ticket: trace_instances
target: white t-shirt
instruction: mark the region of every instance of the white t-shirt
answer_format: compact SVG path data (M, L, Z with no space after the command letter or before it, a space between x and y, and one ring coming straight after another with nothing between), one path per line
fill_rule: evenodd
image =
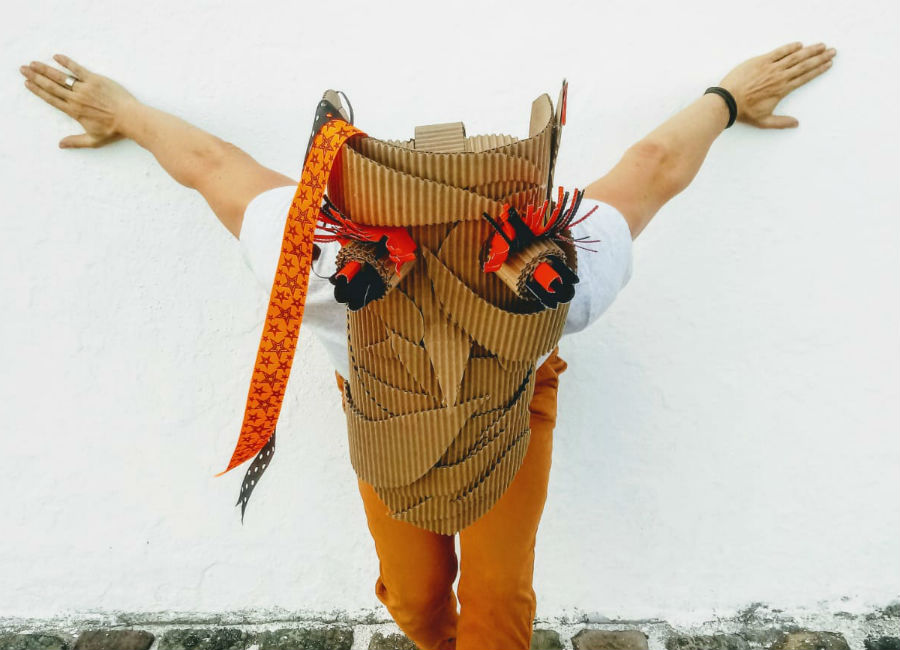
M592 250L578 250L578 280L562 335L580 331L595 321L612 304L618 293L630 280L633 268L632 239L629 226L620 212L610 204L583 198L575 220L595 206L597 210L583 221L572 228L573 237L599 241L585 245ZM239 238L239 245L245 260L262 288L268 294L271 290L280 254L287 217L296 190L296 186L282 186L262 192L251 200L246 208ZM349 377L346 325L346 305L336 301L328 278L336 272L335 258L340 246L337 242L318 244L321 253L312 265L301 332L313 332L325 347L336 370L344 377Z

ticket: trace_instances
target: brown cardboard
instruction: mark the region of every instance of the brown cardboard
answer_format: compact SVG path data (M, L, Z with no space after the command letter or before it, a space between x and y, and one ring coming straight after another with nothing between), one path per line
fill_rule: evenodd
M460 152L465 150L465 129L462 122L416 126L413 146L415 150L439 153Z
M507 260L495 274L523 299L531 299L530 295L525 286L525 282L533 273L538 264L554 256L566 261L565 253L554 241L546 239L537 239L522 250L509 256Z
M418 127L411 141L385 141L363 137L350 139L342 151L339 174L329 184L329 197L350 220L367 225L406 226L417 245L417 258L384 296L357 311L348 311L348 345L351 373L344 386L351 463L360 478L370 483L395 518L443 534L455 533L487 512L507 488L521 465L530 437L528 406L533 395L536 358L557 345L569 305L546 311L524 295L520 276L549 255L558 255L574 267L575 249L542 239L510 257L500 274L483 272L485 244L493 231L482 213L497 216L506 202L519 210L548 198L552 159L558 142L559 118L546 94L532 104L528 139L499 134L466 137L462 122Z
M444 311L465 331L480 343L501 358L517 361L532 359L552 350L558 342L568 311L568 303L553 310L544 310L532 313L516 313L498 308L482 298L457 278L446 266L426 249L422 253L436 294L440 300Z

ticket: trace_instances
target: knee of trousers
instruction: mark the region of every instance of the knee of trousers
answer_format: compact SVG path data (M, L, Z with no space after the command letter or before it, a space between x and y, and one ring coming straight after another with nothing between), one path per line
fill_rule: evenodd
M455 576L445 572L429 572L401 581L380 575L376 581L375 592L377 597L393 614L402 613L415 617L427 616L446 604L451 594Z

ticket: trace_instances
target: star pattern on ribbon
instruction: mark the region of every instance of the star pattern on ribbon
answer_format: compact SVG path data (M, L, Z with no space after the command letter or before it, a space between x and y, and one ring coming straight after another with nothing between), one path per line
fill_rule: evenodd
M343 120L333 119L324 124L314 136L287 218L279 260L271 291L264 325L251 380L240 435L226 470L214 475L220 476L258 454L267 444L274 434L291 368L303 315L314 248L313 238L327 182L341 147L351 137L365 134ZM265 454L269 462L274 445L268 445ZM249 473L244 486L255 484L255 480L249 481Z

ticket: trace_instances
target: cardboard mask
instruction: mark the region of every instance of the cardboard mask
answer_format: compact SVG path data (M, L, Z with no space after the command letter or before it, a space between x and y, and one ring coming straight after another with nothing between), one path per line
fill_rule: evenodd
M417 127L411 141L386 141L370 138L351 125L334 91L328 91L320 103L301 180L289 216L240 439L227 471L256 454L241 489L242 510L274 451L274 429L296 343L316 221L319 225L318 241L339 240L342 246L333 278L336 299L347 303L349 375L343 386L351 464L360 478L372 485L395 518L441 534L454 534L488 511L510 484L520 466L530 439L528 407L533 393L536 360L557 346L577 279L575 245L568 233L582 194L559 192L551 202L552 177L565 113L566 85L564 81L555 111L546 93L533 101L528 139L499 135L466 136L462 123Z

